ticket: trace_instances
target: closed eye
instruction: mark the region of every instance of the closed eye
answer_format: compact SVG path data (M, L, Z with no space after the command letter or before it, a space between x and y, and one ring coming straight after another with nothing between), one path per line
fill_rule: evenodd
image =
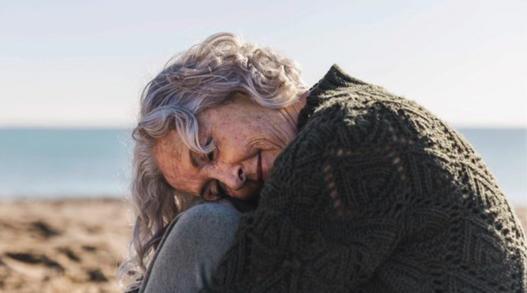
M209 201L213 201L218 200L226 196L227 196L227 194L221 184L218 180L211 180L208 185L208 189L202 197L204 200Z
M207 158L210 162L214 161L214 150L212 151L207 154Z
M216 149L215 146L210 152L206 154L207 158L210 162L214 161L215 155L214 153ZM209 146L214 143L213 142L212 138L208 138L205 144L206 149Z

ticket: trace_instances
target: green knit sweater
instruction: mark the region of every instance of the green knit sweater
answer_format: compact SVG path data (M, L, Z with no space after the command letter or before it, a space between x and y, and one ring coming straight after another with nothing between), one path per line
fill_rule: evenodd
M204 288L205 292L524 292L527 288L527 257L525 236L506 199L488 169L473 149L456 131L415 103L393 95L380 88L352 78L334 66L312 90L298 120L299 134L277 158L263 190L258 208L242 217L235 240L214 274L211 288Z

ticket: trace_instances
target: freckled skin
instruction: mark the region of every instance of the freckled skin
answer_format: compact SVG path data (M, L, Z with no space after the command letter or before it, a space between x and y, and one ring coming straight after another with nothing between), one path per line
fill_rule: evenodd
M190 151L174 130L157 140L154 150L154 156L167 182L176 189L193 195L200 196L200 192L219 182L229 196L244 200L248 200L255 197L263 186L263 182L267 178L276 157L295 136L297 131L296 126L299 111L305 104L306 93L300 97L299 102L286 108L278 110L264 108L240 96L233 97L231 101L210 109L206 109L197 116L199 125L199 140L204 143L211 138L217 147L213 154L213 160L209 161L206 154L200 154ZM258 176L258 160L261 156L262 176L263 181ZM196 160L197 168L192 165L191 156ZM202 196L206 199L214 200L216 198L206 198L209 193L205 192Z
M158 140L157 144L155 148L155 152L154 157L158 154L165 154L175 159L173 160L166 160L158 161L158 163L164 165L161 168L168 170L173 170L177 167L173 165L179 161L180 161L180 157L179 148L171 141L174 139L168 139L168 136L167 139ZM174 172L168 172L164 175L167 181L174 181L177 179Z

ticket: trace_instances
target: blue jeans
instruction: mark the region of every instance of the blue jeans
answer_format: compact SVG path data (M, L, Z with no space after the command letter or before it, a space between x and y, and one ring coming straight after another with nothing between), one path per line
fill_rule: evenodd
M209 203L196 206L177 216L172 222L165 233L163 239L154 256L144 278L139 292L154 292L158 293L167 292L197 292L210 282L211 277L219 261L230 245L237 229L241 213L231 206L217 203Z

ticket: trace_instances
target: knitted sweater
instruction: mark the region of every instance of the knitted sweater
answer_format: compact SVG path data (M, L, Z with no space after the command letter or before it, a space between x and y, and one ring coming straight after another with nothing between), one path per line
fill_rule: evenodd
M488 169L473 149L456 131L415 103L393 95L380 88L352 78L334 66L312 90L298 120L299 133L275 161L271 174L262 191L258 208L242 217L235 240L214 274L211 288L205 288L203 292L527 292L527 256L525 236L509 204Z

